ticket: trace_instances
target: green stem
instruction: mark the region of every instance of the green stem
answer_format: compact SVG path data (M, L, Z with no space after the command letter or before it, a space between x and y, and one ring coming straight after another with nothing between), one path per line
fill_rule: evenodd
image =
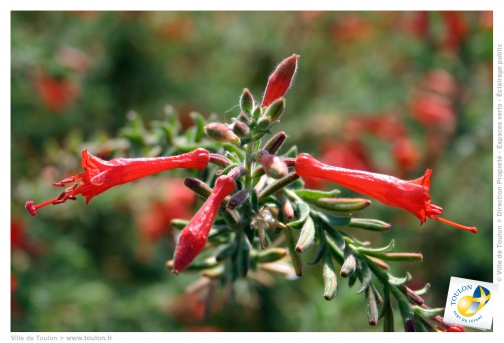
M246 148L245 165L246 172L245 177L245 188L247 189L251 189L252 187L252 162L251 157L253 150L253 141L252 141L247 144Z

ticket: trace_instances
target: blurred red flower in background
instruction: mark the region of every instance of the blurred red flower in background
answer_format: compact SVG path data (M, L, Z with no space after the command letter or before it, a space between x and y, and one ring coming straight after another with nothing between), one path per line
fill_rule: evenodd
M80 95L80 89L76 83L70 79L65 77L54 77L41 70L36 70L33 81L37 93L45 107L56 113L60 113L69 107Z
M185 186L183 179L170 178L164 181L164 184L162 185L164 196L162 200L156 200L151 203L146 211L142 211L136 218L137 227L142 236L152 242L157 240L164 236L169 230L172 219L190 219L193 213L192 207L195 201L195 193Z

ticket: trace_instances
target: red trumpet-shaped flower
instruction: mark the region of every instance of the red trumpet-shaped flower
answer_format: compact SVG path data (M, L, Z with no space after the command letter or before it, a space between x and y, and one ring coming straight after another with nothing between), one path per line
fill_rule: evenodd
M211 193L202 206L182 231L174 254L174 262L173 272L177 274L188 266L203 249L207 241L210 229L221 204L225 197L233 192L236 188L236 184L233 178L227 175L224 175L217 178L214 188Z
M207 165L209 161L209 152L201 147L191 152L173 156L164 157L142 158L116 158L109 161L103 160L88 153L87 149L82 152L82 160L81 164L85 171L80 174L66 178L59 182L53 184L53 186L65 187L68 183L75 183L69 187L58 197L37 205L31 200L26 202L25 206L32 216L36 216L36 210L50 204L56 205L64 202L67 200L76 200L76 195L80 194L86 198L87 205L93 197L117 185L123 184L137 179L164 171L176 168L187 168L204 169Z
M411 181L407 181L388 175L373 173L330 166L322 163L313 158L311 155L304 153L297 156L295 163L296 173L302 177L308 176L321 178L338 184L357 192L378 200L387 205L401 208L415 215L422 223L426 221L426 217L451 225L458 228L476 233L478 228L465 226L437 217L444 210L439 206L431 204L431 199L428 193L430 189L430 176L432 172L429 168L422 177Z

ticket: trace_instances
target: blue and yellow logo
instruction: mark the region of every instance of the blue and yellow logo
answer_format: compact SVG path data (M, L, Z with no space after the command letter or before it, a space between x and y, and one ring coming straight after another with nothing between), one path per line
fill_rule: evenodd
M490 300L491 296L491 292L486 288L479 285L475 290L472 296L464 296L458 301L457 308L460 314L466 317L470 317L474 315L483 308L484 305Z

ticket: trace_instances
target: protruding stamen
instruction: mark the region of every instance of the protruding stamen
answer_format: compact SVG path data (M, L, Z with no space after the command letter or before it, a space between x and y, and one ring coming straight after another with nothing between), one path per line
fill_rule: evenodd
M477 233L477 231L478 231L476 227L470 227L459 224L445 219L440 217L434 216L432 218L441 222L452 226L458 228L462 230L469 231L473 233Z
M57 182L52 184L53 186L60 187L65 187L66 185L67 184L75 181L75 178L71 177L69 177Z

